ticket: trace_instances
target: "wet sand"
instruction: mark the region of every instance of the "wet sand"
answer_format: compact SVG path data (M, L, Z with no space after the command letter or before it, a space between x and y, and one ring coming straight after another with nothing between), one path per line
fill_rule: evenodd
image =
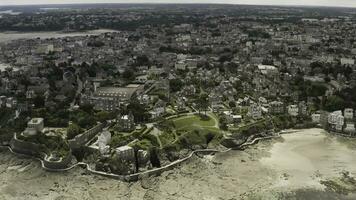
M173 170L164 173L160 176L147 178L137 182L127 183L85 173L82 169L78 168L66 173L51 173L43 171L37 162L27 159L22 159L5 152L0 152L0 199L13 200L37 199L41 200L54 199L58 200L65 199L143 199L147 200L164 199L172 200L179 199L217 200L234 199L310 199L315 200L356 199L355 194L342 195L328 189L319 181L340 177L341 171L349 171L353 177L356 172L356 154L355 141L343 140L329 136L319 129L308 129L294 134L286 135L279 139L264 141L243 151L233 151L223 154L218 154L214 156L195 156L192 160Z
M261 159L261 163L277 171L285 173L288 178L286 179L281 179L276 183L275 187L280 188L291 188L310 187L323 188L319 181L320 178L331 178L339 175L343 171L347 171L355 175L356 175L356 149L350 149L344 144L338 141L336 137L328 137L327 134L320 134L321 131L317 129L311 129L302 131L297 134L283 135L284 142L275 144L274 145L270 152L272 156Z

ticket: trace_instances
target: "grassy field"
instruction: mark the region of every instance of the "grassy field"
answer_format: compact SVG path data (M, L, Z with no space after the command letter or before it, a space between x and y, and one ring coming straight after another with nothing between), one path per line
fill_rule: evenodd
M202 119L200 116L194 115L188 115L190 116L185 116L180 118L174 119L173 122L175 126L176 130L184 130L189 131L199 129L206 129L218 131L219 130L217 122L217 120L212 118L213 117L209 116L205 119L206 118Z
M166 132L162 133L159 137L159 138L162 144L162 146L166 146L173 143L176 139L176 136L174 132Z
M203 118L197 115L191 115L173 119L171 121L173 122L174 128L177 132L177 137L174 143L168 144L174 139L173 135L165 136L166 141L163 143L174 149L179 149L188 148L194 145L201 145L206 146L211 143L218 144L220 139L222 135L220 130L218 126L218 121L213 114L209 114L209 115Z

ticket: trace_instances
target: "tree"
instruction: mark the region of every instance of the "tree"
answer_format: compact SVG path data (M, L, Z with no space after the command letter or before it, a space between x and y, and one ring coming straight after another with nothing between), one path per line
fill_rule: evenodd
M147 120L149 118L149 114L146 110L144 105L140 103L137 99L135 99L130 102L131 103L127 106L127 110L132 112L133 115L136 122L141 122Z
M33 102L36 108L40 108L44 107L45 104L45 100L43 96L41 95L37 95L33 100Z
M73 139L73 138L81 133L82 133L82 129L76 124L73 123L69 125L67 129L67 139Z
M325 109L328 111L342 110L344 107L345 101L341 97L333 95L328 98L327 99L325 105Z
M150 64L150 62L149 58L145 55L139 55L141 56L137 56L136 63L137 66L148 65Z
M101 47L105 45L105 43L101 41L91 41L87 43L87 46L90 47Z
M225 116L221 116L219 119L219 123L220 129L225 130L229 129L228 128L227 124L227 120Z
M95 125L97 121L96 120L94 116L87 114L82 115L84 116L80 116L77 120L79 126L85 128L90 128Z
M94 108L94 106L90 104L84 104L80 106L80 109L87 113L89 113L89 114L93 112Z
M124 79L125 78L127 80L133 80L135 77L134 72L130 69L126 69L123 73L122 75Z
M231 53L226 53L222 55L219 57L219 62L224 63L224 62L231 61L232 57Z
M101 111L95 114L95 115L98 121L102 122L106 122L105 121L110 119L110 117L111 117L109 112L105 111Z
M204 110L205 111L205 115L206 115L206 109L207 111L209 104L208 95L207 93L204 93L200 94L196 101L198 107L199 113L199 115L202 110Z
M172 92L176 92L180 91L184 84L180 79L173 79L169 81L170 91Z
M327 89L328 88L324 85L322 84L318 84L314 83L316 84L311 84L309 87L308 86L306 91L308 96L316 97L321 96L323 96L325 93Z
M229 104L230 108L235 108L236 107L236 103L234 101L230 101Z

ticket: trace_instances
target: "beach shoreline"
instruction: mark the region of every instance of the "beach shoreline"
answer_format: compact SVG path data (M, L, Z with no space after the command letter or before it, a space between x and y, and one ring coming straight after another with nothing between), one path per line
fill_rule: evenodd
M282 136L282 138L261 141L241 151L236 150L225 153L218 153L214 155L200 156L195 156L186 163L172 170L164 172L159 176L146 177L139 181L128 183L86 173L84 169L78 168L62 173L53 173L42 170L37 162L27 159L19 158L5 151L0 151L0 179L2 184L0 188L0 199L99 199L204 199L208 200L223 199L259 199L264 196L270 199L280 199L291 194L291 198L296 196L306 199L321 197L325 199L355 199L352 192L347 195L342 195L332 191L328 191L326 186L313 184L322 180L330 180L334 178L338 178L344 169L351 169L356 163L351 162L345 162L346 156L339 158L339 168L330 176L324 176L336 160L326 161L331 159L321 155L320 159L326 167L320 168L318 176L310 177L313 183L302 187L299 183L297 176L308 177L312 171L309 164L302 170L288 169L289 165L296 163L287 163L285 169L280 165L273 165L277 159L283 160L282 152L287 158L292 155L306 159L310 157L315 157L319 150L314 153L307 153L298 147L305 145L320 144L315 146L324 149L323 144L330 145L325 147L329 152L334 152L334 156L340 153L353 155L356 150L353 145L345 144L336 137L326 134L322 129L305 129L298 132ZM354 176L352 170L350 174Z

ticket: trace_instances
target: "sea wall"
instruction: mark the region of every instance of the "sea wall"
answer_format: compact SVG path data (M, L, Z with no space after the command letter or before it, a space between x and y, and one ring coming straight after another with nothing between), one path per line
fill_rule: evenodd
M86 165L87 169L87 171L94 174L112 178L123 181L128 181L128 182L132 181L136 181L144 177L147 177L155 175L159 175L164 172L173 169L182 163L186 161L191 158L194 154L199 153L207 153L226 152L232 149L228 149L225 151L221 151L213 149L204 149L202 150L197 150L192 152L186 157L175 161L165 166L146 171L128 175L120 175L99 171L97 171L90 168L88 164L82 163L80 163Z
M38 144L33 143L21 140L17 138L17 133L15 133L14 136L10 142L10 146L11 150L15 153L29 155L27 156L32 156L37 158L41 161L42 167L49 171L59 169L63 169L67 167L71 162L72 161L72 157L71 152L67 152L69 153L59 161L54 161L46 160L47 156L48 157L45 153L41 151L41 146Z
M12 138L10 142L10 146L11 148L14 152L28 155L33 156L37 156L37 157L41 155L40 152L40 145L38 144L33 143L20 140L17 137L17 133L15 133L13 138Z
M52 169L64 169L68 167L72 160L72 155L70 151L67 155L60 160L58 161L53 161L47 160L47 156L43 161L43 166L48 169L49 169L49 172Z
M100 123L98 124L92 128L79 135L77 135L74 139L68 140L70 148L73 149L75 149L80 148L80 147L85 145L86 144L96 136L96 134L103 130L103 129L106 125L106 123Z
M150 176L154 175L158 175L164 172L172 169L176 167L182 163L190 159L194 154L201 153L224 153L230 151L230 148L222 151L215 149L204 149L192 151L187 157L177 160L165 166L129 175L121 175L115 174L99 171L94 170L86 163L80 162L68 167L67 167L71 160L71 156L62 159L61 162L51 162L36 158L41 162L43 168L48 171L52 171L61 172L70 170L75 167L80 166L85 167L87 171L93 174L99 175L119 180L124 181L136 181L141 178ZM8 149L14 153L21 153L11 149L13 146L15 150L26 146L32 148L32 147L37 148L29 144L24 144L28 142L25 142L15 139L11 142L12 144ZM280 137L280 132L275 135L255 138L251 141L247 142L240 146L245 147L253 144L260 140L273 138ZM281 133L282 134L288 133L290 131L282 132ZM23 153L27 155L27 153ZM32 152L33 150L29 151Z

